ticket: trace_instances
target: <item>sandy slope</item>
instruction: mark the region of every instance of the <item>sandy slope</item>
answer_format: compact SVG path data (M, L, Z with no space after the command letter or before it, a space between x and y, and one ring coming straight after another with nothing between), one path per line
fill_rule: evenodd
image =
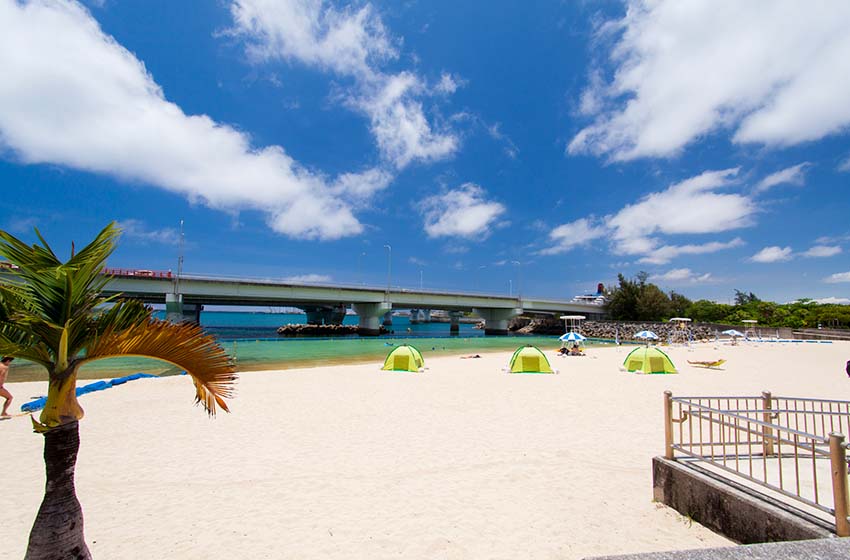
M590 555L716 546L731 543L651 500L651 458L663 450L662 393L666 388L679 395L756 394L763 390L786 395L850 399L850 383L843 370L850 344L831 344L674 348L668 350L681 374L641 376L618 370L628 348L595 348L584 358L551 358L560 375L508 375L501 371L510 353L483 354L482 359L426 358L429 369L423 374L378 372L378 364L249 373L242 376L232 413L210 420L192 403L193 389L186 377L146 379L80 398L88 414L81 424L81 446L76 485L86 514L86 537L96 558L580 558ZM21 558L43 487L42 443L25 416L0 423L3 477L0 537L6 557ZM686 359L710 359L726 357L725 372L688 367ZM42 382L9 385L19 402L44 390Z

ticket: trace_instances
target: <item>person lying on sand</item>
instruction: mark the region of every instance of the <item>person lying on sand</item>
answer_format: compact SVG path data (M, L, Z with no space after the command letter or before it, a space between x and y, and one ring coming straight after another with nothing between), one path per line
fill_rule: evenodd
M688 360L689 364L707 368L717 368L726 362L725 358L712 361L694 361Z
M477 358L481 358L482 357L478 354L473 355L461 356L461 359Z

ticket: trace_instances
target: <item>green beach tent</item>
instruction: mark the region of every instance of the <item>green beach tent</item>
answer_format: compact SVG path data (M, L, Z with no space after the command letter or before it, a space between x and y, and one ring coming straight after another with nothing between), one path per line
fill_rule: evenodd
M389 371L407 371L416 372L424 367L424 359L420 351L411 345L403 344L393 349L388 355L381 369Z
M509 365L509 371L512 373L546 373L550 374L555 373L548 360L541 350L534 346L530 345L526 345L517 349L512 356Z
M630 372L639 372L649 374L666 374L677 373L675 366L667 355L658 348L646 346L641 346L633 350L626 358L623 365Z

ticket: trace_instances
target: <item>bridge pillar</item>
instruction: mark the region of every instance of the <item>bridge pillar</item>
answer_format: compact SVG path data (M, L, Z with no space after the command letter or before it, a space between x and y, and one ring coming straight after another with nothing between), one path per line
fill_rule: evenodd
M343 303L338 305L324 305L304 306L300 307L305 311L307 324L320 325L341 325L345 317L346 307Z
M166 320L176 323L188 322L200 324L200 314L203 309L203 304L188 304L183 302L182 294L166 293Z
M183 321L183 307L182 294L168 293L165 294L166 304L166 320L171 322L178 323Z
M417 324L420 322L419 315L419 310L417 309L410 309L410 311L409 320L410 324Z
M506 335L508 332L508 324L511 319L522 314L523 308L506 309L488 308L480 308L473 311L485 320L485 335Z
M392 317L391 304L389 304L390 306L390 310L385 313L383 317L382 324L382 325L387 326L392 326Z
M424 310L420 310L422 315L422 322L429 323L431 322L431 310L429 309L422 309Z
M183 321L198 324L200 324L200 316L203 309L203 304L191 304L183 303Z
M460 317L463 316L463 312L459 311L449 311L448 313L450 320L450 334L455 335L459 334L459 329Z
M391 313L391 303L387 302L380 302L378 303L357 303L353 304L353 308L359 319L359 325L358 334L361 336L376 336L380 334L381 318L387 313Z
M323 325L323 309L319 308L309 308L305 309L306 319L306 323L310 325Z

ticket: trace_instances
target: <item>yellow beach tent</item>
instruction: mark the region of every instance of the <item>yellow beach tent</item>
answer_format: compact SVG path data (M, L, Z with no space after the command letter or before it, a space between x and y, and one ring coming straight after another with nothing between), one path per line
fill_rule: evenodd
M391 371L407 371L416 372L424 367L424 360L420 351L411 345L403 344L393 349L388 355L381 369Z
M630 372L639 372L649 374L660 374L677 373L675 366L667 355L658 348L646 346L642 346L633 350L626 358L623 365Z
M512 373L554 373L548 360L544 354L536 347L531 345L527 345L517 349L512 356L509 365L509 371Z

